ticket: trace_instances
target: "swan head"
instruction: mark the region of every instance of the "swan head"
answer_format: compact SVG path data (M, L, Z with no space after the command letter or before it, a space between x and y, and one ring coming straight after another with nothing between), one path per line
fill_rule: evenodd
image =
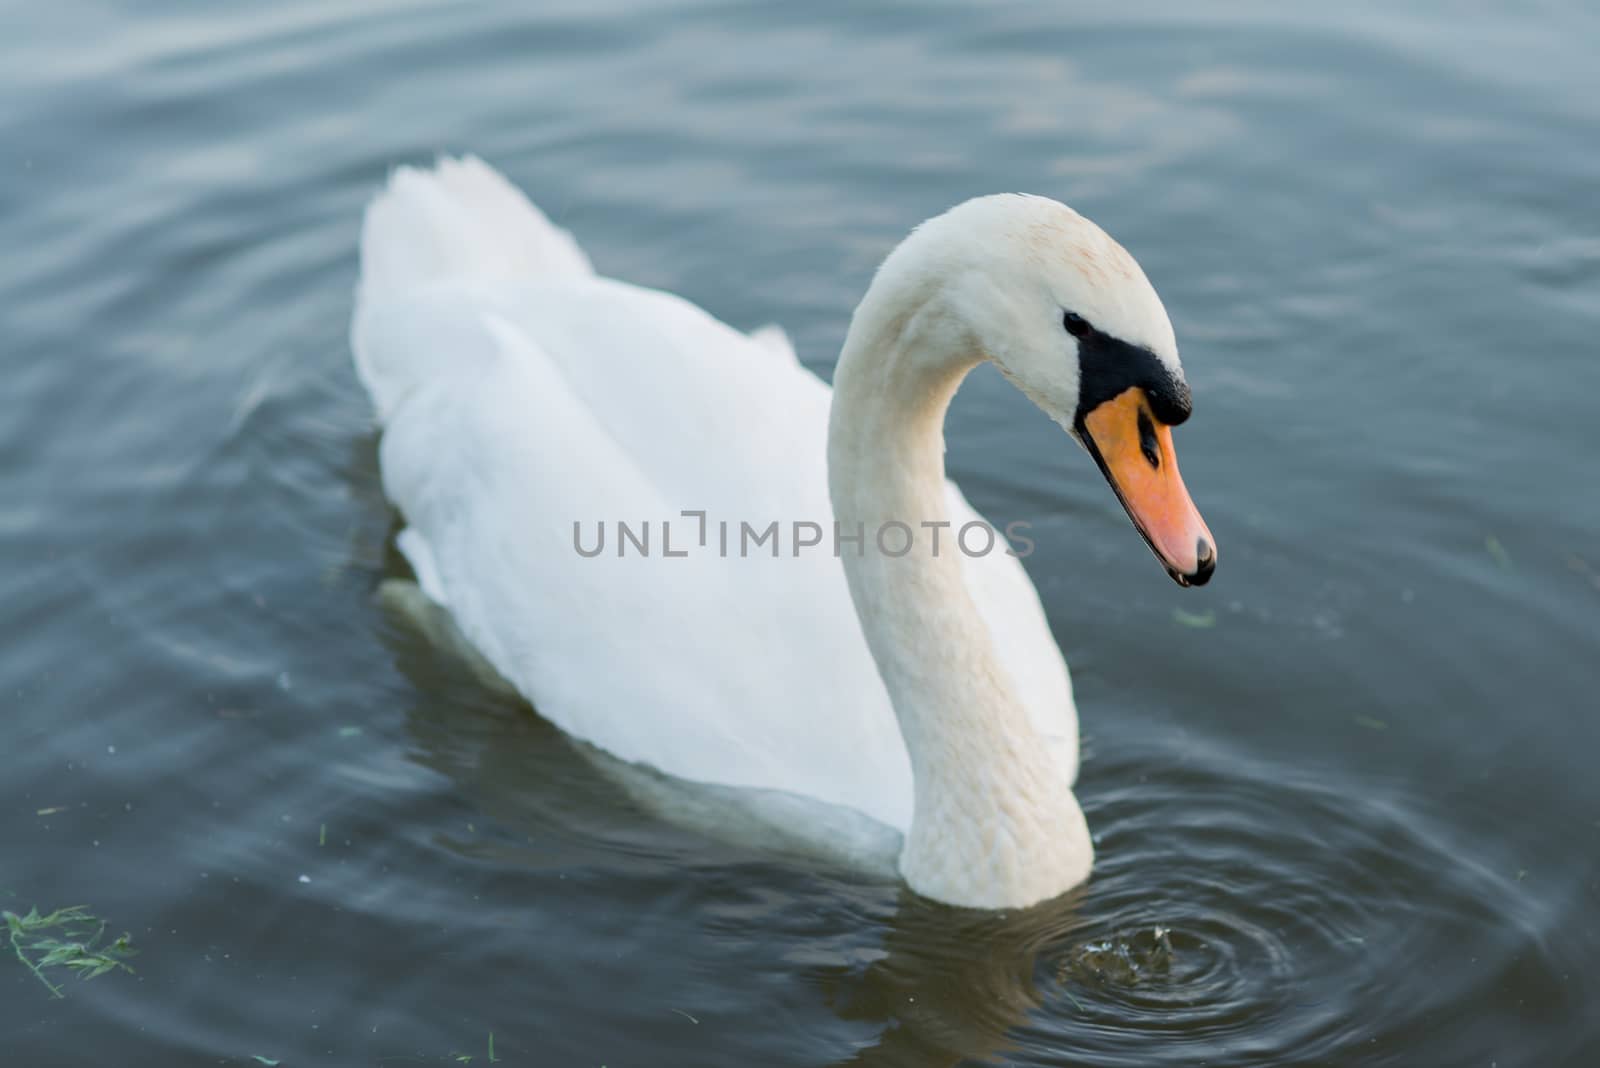
M1191 400L1170 321L1156 292L1133 257L1098 226L1061 203L1042 197L1007 194L973 199L924 224L905 244L920 247L913 259L932 272L944 317L958 336L952 342L978 351L1088 451L1152 551L1179 585L1202 585L1210 579L1216 564L1216 545L1179 475L1171 429L1190 417Z

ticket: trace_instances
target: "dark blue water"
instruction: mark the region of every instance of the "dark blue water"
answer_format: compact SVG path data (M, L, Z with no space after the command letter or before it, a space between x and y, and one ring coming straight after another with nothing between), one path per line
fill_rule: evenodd
M1210 17L1180 3L1088 8L932 5L194 3L7 5L0 13L0 330L7 374L0 395L0 909L86 904L137 945L136 972L68 983L63 1000L0 954L0 1058L6 1065L379 1065L485 1063L528 1065L1208 1065L1585 1066L1600 1063L1600 778L1600 633L1600 222L1600 13L1586 4L1237 5ZM931 906L899 890L677 831L626 802L528 707L495 695L383 606L377 585L403 572L377 476L374 427L345 348L360 208L392 166L445 151L482 153L578 235L604 272L680 292L736 325L786 324L807 363L827 373L870 270L907 227L970 194L1021 189L1062 198L1104 224L1140 259L1171 310L1197 403L1179 438L1186 476L1225 552L1207 589L1181 592L1153 565L1087 461L995 375L976 375L958 399L949 432L951 471L988 516L1033 522L1032 572L1076 679L1087 756L1079 792L1100 842L1095 878L1076 894L1020 915L982 916Z

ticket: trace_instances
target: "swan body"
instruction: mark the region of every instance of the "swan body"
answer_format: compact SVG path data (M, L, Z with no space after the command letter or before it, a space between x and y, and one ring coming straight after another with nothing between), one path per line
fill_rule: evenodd
M681 780L858 813L890 832L902 876L921 894L965 906L1014 907L1055 895L1087 877L1093 850L1071 786L1077 771L1077 718L1066 668L1020 560L1000 548L974 556L951 549L955 532L981 519L943 474L943 412L965 372L987 355L1068 430L1080 387L1056 308L1048 310L1049 344L997 324L1046 291L1032 274L1060 272L1048 233L1091 249L1106 285L1076 284L1079 310L1113 322L1181 384L1166 314L1129 256L1080 216L1041 198L987 198L925 225L887 261L855 318L836 375L837 393L800 365L781 330L740 333L678 297L598 276L580 248L489 166L471 158L397 171L365 215L352 349L383 428L381 461L385 490L407 520L399 542L426 596L447 610L469 643L555 725L612 756ZM887 552L874 534L896 521L923 537L944 522L945 552ZM808 820L786 802L788 833L836 834L837 819ZM748 538L777 521L777 550ZM1047 369L1036 348L1054 348L1060 366ZM866 534L834 549L835 529ZM612 537L591 556L599 530Z

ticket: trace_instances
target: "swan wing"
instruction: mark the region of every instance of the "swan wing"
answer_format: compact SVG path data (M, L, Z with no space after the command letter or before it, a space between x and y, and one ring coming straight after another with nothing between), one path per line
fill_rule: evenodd
M368 212L353 342L356 361L383 423L381 463L386 491L409 524L399 542L429 596L447 607L468 640L552 722L618 757L694 781L791 792L851 807L901 830L910 822L911 771L883 685L871 660L837 559L829 551L792 552L794 521L811 522L832 537L824 460L829 391L797 362L782 332L739 333L677 297L595 276L576 246L488 168L468 161L429 174L402 170ZM596 538L603 525L605 548L591 557ZM635 540L619 545L622 522Z

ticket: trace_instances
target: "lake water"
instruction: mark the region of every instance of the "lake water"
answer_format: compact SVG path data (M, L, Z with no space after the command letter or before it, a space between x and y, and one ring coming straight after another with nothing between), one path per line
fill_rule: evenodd
M147 3L9 4L0 14L0 329L8 374L0 398L0 750L0 908L84 904L135 941L137 972L71 982L58 1001L0 945L0 1058L7 1066L444 1064L535 1066L1208 1065L1581 1066L1600 1064L1600 700L1600 420L1599 10L1583 3L1282 5L1119 4L1107 15L1040 6L690 3ZM1060 197L1104 224L1140 259L1171 310L1197 403L1177 438L1187 479L1223 549L1215 581L1180 591L1150 559L1086 457L992 372L967 383L949 425L951 472L989 517L1033 523L1030 567L1076 678L1086 757L1080 792L1100 847L1093 881L1067 898L1012 916L933 907L902 890L678 831L626 802L531 708L493 693L383 605L379 582L405 573L377 476L375 427L346 350L359 211L392 166L449 150L482 153L576 234L605 273L680 292L736 326L784 323L808 364L826 375L872 267L910 225L971 194L1019 189Z

